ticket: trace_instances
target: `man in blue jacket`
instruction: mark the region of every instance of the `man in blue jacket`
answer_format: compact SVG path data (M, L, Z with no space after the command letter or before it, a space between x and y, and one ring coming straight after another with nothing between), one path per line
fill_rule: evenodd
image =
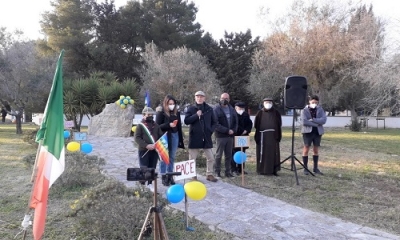
M303 139L304 145L302 154L303 162L305 167L304 172L305 176L309 174L307 170L308 160L308 155L311 144L313 145L313 164L314 162L313 171L314 173L323 175L323 173L319 170L318 166L319 156L319 148L321 141L322 136L324 133L324 129L323 125L326 123L327 119L326 114L323 108L318 105L319 101L319 97L315 95L309 98L309 104L302 110L301 115L301 121L302 125L301 128L301 132L303 135Z
M205 155L207 159L207 171L206 169L207 180L213 182L217 182L217 179L213 176L214 156L212 150L213 147L212 138L211 138L216 126L217 122L212 107L205 103L205 95L203 91L197 91L195 94L195 104L188 107L185 116L184 123L189 126L189 158L196 160L198 154L200 149L203 149ZM197 177L194 177L194 180L197 180Z
M236 112L234 108L229 104L230 98L229 93L223 93L220 98L220 103L215 107L214 112L217 119L217 123L215 131L217 149L215 159L215 171L218 177L221 177L221 162L223 153L225 157L225 177L233 177L231 170L232 155L234 142L234 137L238 127L238 120Z

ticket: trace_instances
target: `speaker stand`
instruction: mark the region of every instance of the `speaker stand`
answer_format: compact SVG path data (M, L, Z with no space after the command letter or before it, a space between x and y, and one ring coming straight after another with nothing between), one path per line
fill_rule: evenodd
M288 170L294 171L297 185L299 185L299 183L296 166L295 161L295 160L307 171L313 176L315 177L315 176L308 168L304 166L302 162L297 159L294 153L294 139L295 127L295 123L296 113L297 115L296 109L293 109L292 131L291 146L291 155L284 159L280 164L281 165L286 161L290 159L291 161L291 168ZM283 166L282 168L284 168Z

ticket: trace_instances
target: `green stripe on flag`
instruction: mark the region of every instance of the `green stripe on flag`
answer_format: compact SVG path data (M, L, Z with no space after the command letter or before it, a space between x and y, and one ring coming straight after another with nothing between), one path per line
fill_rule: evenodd
M62 50L58 59L56 71L54 76L53 83L48 100L46 106L42 123L40 128L36 136L36 142L43 140L42 144L56 159L60 159L60 155L61 151L64 146L64 124L63 101L63 82L62 61L64 50Z

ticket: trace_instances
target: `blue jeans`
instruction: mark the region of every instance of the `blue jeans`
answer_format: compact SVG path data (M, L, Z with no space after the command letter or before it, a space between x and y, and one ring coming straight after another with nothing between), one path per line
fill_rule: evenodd
M169 160L170 163L168 165L166 164L162 161L160 163L160 171L161 175L166 173L167 172L173 172L174 163L179 142L179 136L178 132L176 132L170 134L171 138L171 146L168 146Z

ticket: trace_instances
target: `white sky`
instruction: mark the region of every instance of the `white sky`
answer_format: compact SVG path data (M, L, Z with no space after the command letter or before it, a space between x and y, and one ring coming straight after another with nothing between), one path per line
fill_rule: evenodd
M197 20L202 26L203 30L210 32L215 39L219 39L223 37L224 31L231 32L244 32L250 28L253 36L267 36L266 25L260 18L260 7L269 8L269 18L275 18L286 11L290 6L293 0L193 0L199 10L197 14ZM12 31L16 29L22 30L28 38L32 39L41 38L39 21L41 20L41 14L45 11L51 10L50 4L50 0L1 0L0 17L0 27L6 27L8 31ZM399 36L396 42L400 42L400 15L396 14L396 10L400 9L400 1L394 0L357 0L363 3L373 3L375 14L389 22L388 33L392 36ZM127 0L114 0L117 6L125 4ZM337 0L346 3L348 0Z

